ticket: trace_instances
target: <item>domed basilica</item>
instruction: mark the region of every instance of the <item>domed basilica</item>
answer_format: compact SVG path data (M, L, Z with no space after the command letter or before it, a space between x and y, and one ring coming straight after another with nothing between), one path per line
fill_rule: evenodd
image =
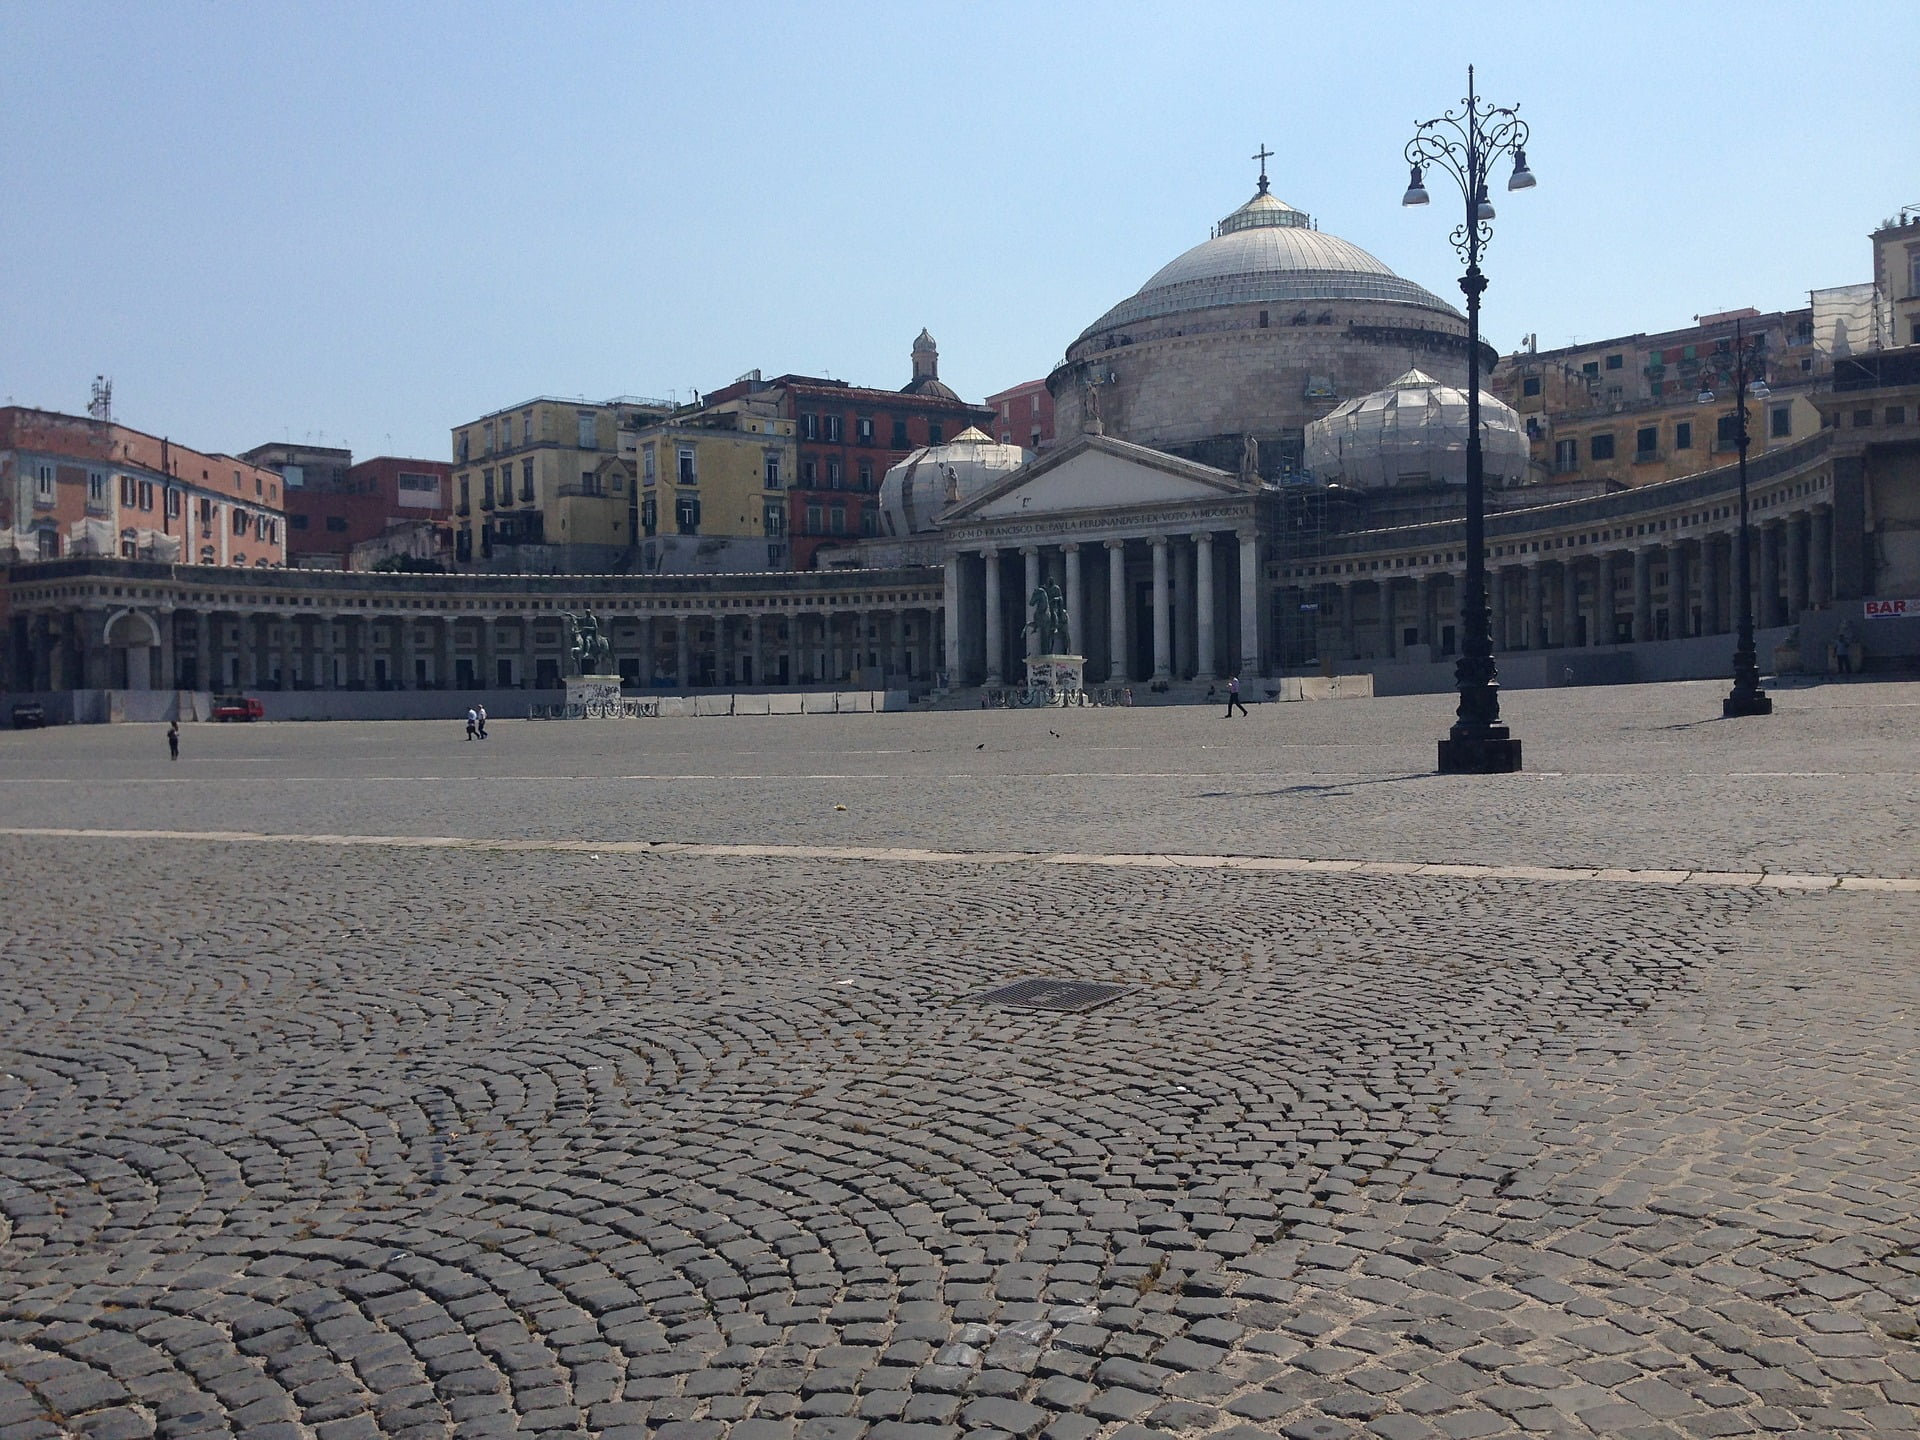
M1272 195L1263 165L1255 195L1216 226L1212 237L1177 257L1081 333L1046 382L1055 404L1056 431L1063 439L1090 429L1238 473L1253 441L1258 473L1271 480L1301 469L1305 427L1344 402L1374 391L1415 366L1444 383L1462 384L1466 375L1466 323L1459 311L1422 287L1395 274L1366 250L1317 228L1311 216ZM1483 358L1490 370L1495 354L1485 348Z

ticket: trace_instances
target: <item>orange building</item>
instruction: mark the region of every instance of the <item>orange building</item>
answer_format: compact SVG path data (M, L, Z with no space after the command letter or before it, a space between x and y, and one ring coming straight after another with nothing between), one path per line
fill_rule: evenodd
M0 407L0 564L75 556L106 556L208 565L268 567L284 565L286 537L282 480L276 472L224 454L200 452L107 420L15 406Z

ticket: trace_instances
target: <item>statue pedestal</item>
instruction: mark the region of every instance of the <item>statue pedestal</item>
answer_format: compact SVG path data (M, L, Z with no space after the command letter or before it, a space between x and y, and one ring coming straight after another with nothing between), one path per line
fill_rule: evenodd
M1085 657L1078 655L1053 654L1033 656L1026 659L1027 685L1029 689L1042 689L1053 692L1080 692L1083 688Z
M566 713L569 717L594 718L615 718L621 714L621 678L617 675L583 675L566 677L564 681L566 696Z

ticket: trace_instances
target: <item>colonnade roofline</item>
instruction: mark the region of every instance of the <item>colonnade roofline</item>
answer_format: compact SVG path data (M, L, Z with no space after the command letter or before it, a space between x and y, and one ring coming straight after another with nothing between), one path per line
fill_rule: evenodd
M1485 521L1488 541L1656 513L1738 491L1737 463L1690 475L1602 495L1489 513ZM1328 556L1370 555L1435 544L1459 543L1464 533L1464 521L1457 519L1347 532L1326 542ZM1822 431L1748 462L1749 488L1760 487L1825 459L1833 448L1833 431Z
M636 601L700 599L762 601L827 598L845 592L871 593L931 589L937 592L943 574L934 566L792 572L657 575L509 574L359 572L180 565L105 557L78 557L16 564L7 573L16 600L33 588L94 579L170 591L209 594L211 603L240 603L240 596L252 595L269 604L299 598L317 601L380 601L429 600L453 608L462 602L509 604L525 599Z

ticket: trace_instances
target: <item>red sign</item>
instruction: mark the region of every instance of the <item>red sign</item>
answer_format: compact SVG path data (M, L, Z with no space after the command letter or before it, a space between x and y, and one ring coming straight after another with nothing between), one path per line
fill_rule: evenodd
M1866 599L1864 603L1865 618L1881 618L1920 617L1920 599Z

